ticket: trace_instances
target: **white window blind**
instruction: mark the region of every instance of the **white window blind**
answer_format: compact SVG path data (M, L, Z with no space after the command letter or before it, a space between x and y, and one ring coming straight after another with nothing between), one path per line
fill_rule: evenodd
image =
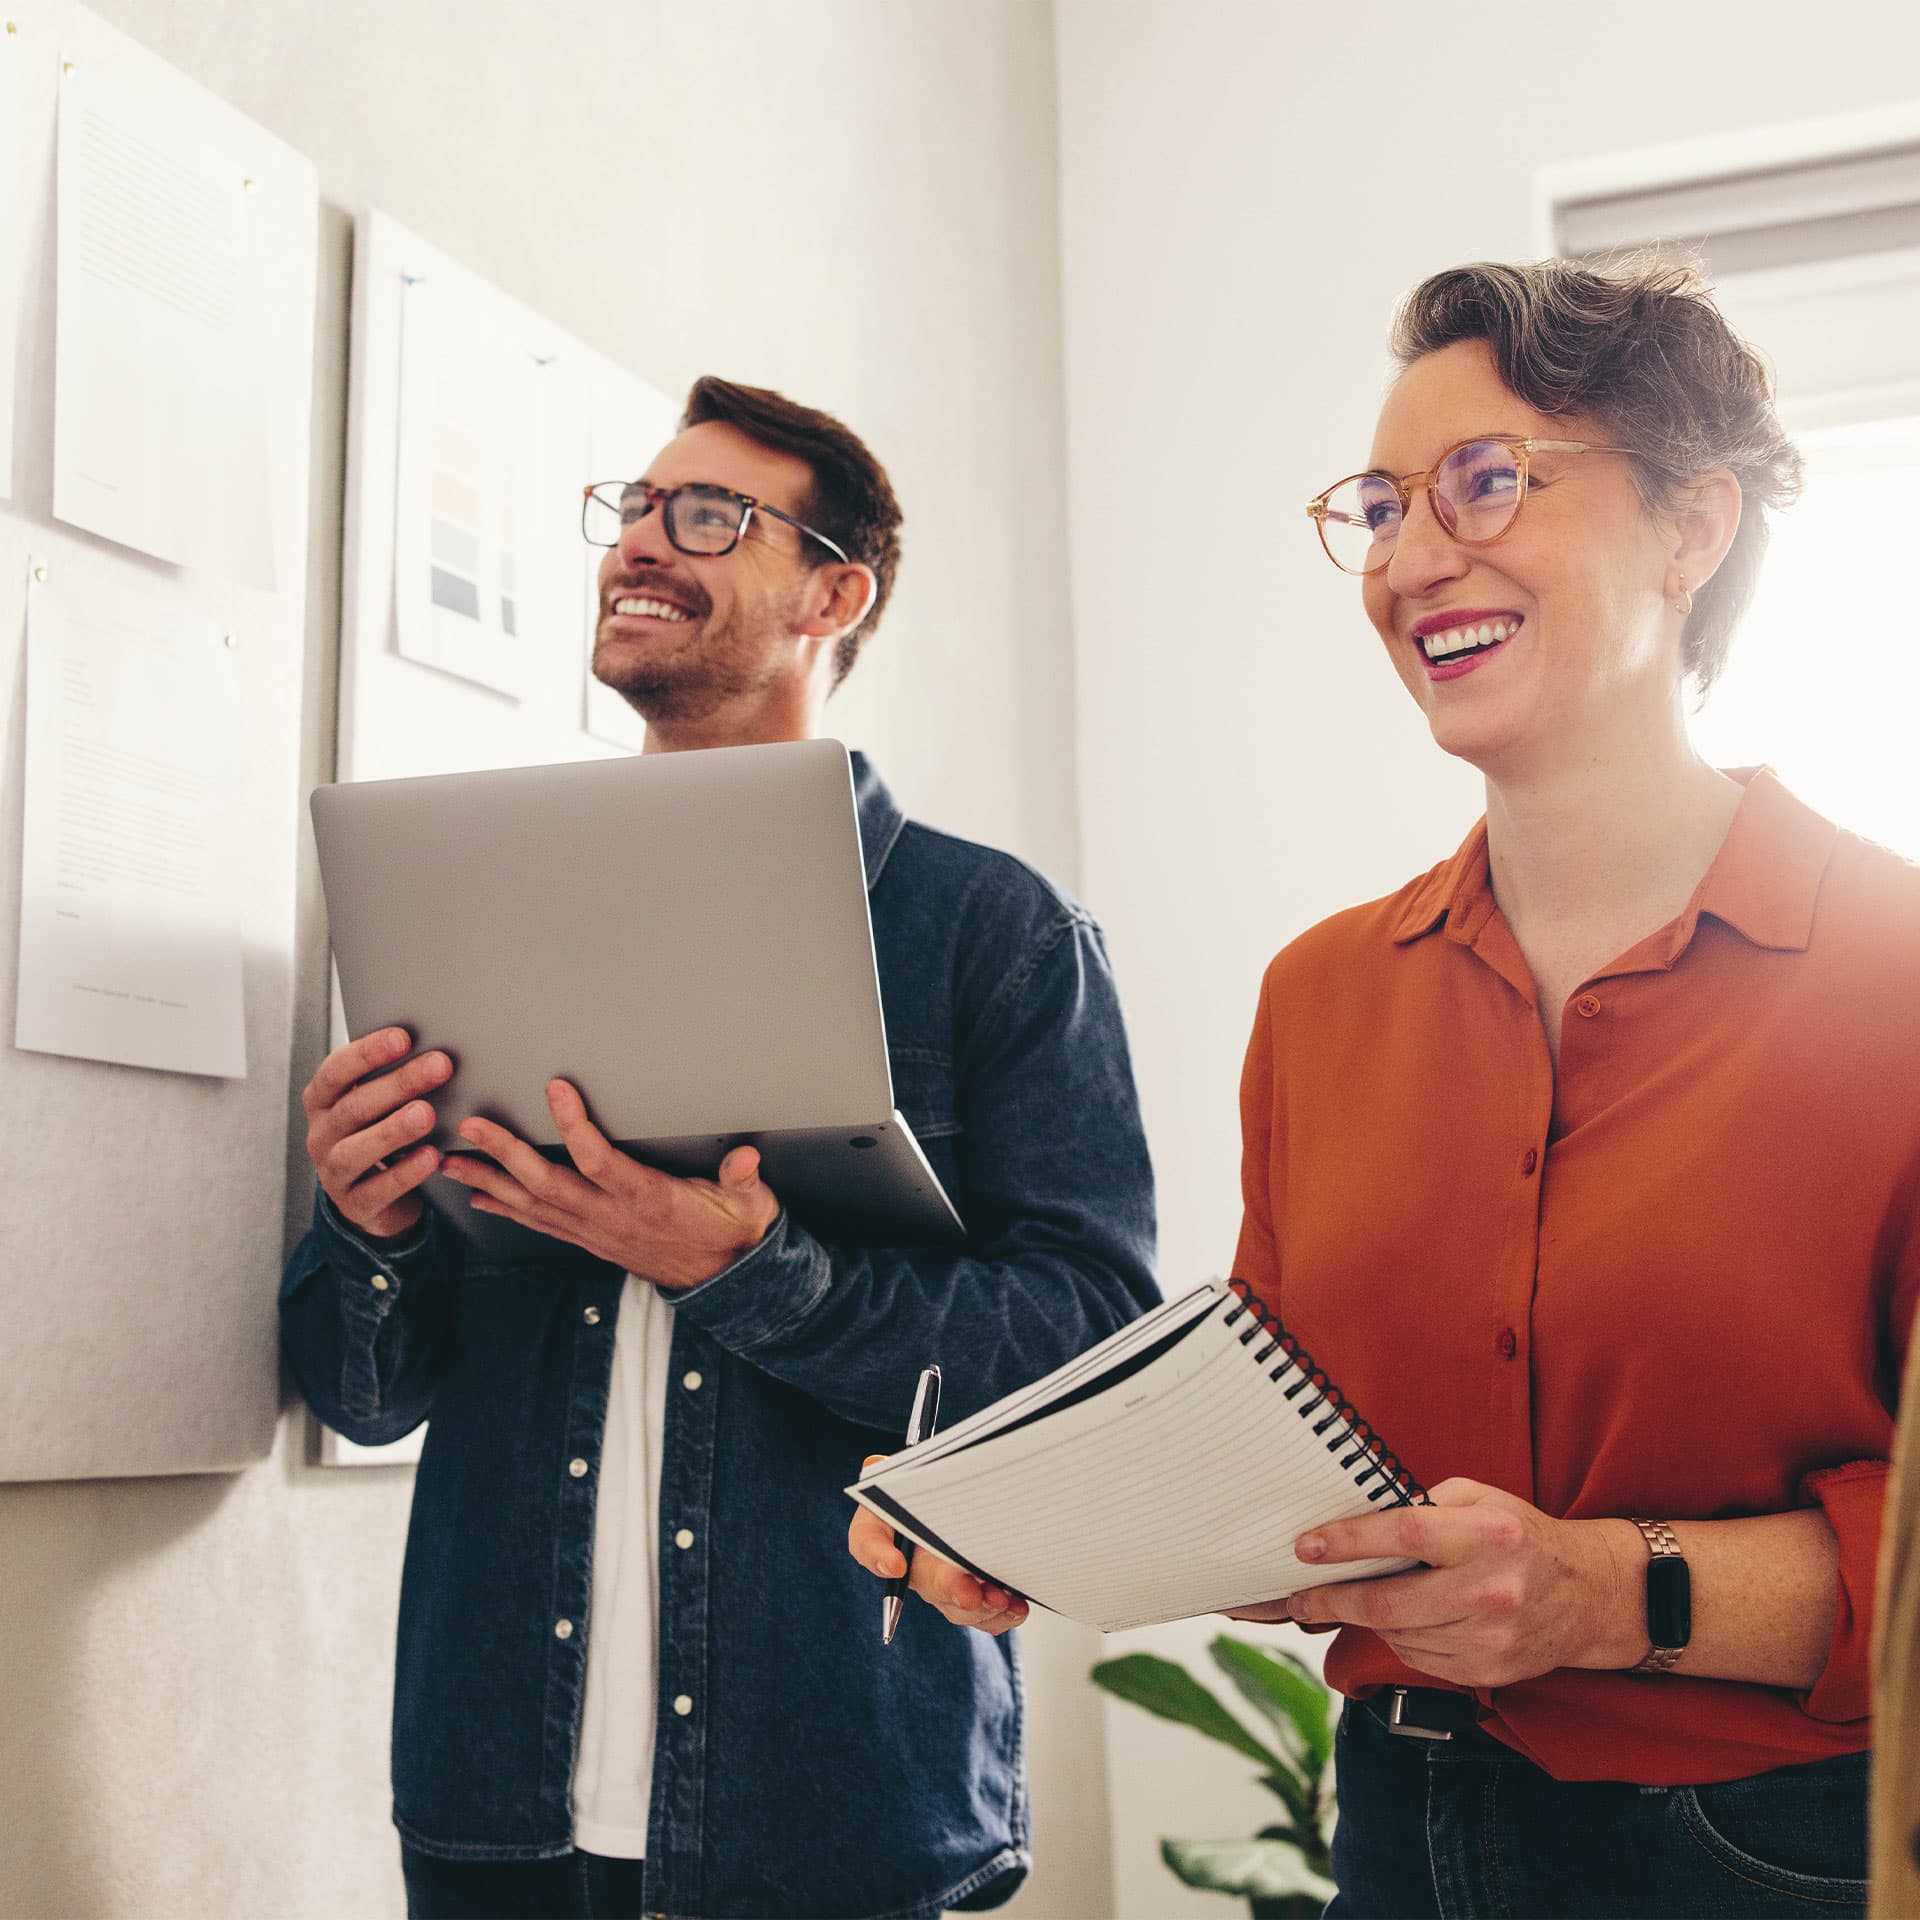
M1705 256L1717 277L1799 266L1820 261L1920 248L1920 144L1866 153L1844 154L1782 167L1672 183L1629 192L1569 200L1556 209L1558 250L1568 256L1590 256L1649 244L1684 247Z

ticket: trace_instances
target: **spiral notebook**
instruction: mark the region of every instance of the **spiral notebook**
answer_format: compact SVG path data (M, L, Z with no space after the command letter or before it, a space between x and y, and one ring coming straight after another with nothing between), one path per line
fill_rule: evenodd
M1051 1374L868 1471L848 1492L904 1536L1061 1615L1107 1631L1172 1621L1268 1600L1311 1586L1394 1573L1416 1563L1398 1558L1309 1566L1294 1555L1293 1541L1312 1526L1426 1500L1425 1491L1245 1284L1212 1282L1162 1305Z

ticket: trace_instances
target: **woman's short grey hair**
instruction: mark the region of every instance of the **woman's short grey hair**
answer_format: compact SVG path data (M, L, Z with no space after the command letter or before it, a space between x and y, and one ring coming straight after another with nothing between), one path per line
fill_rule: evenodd
M1652 512L1672 511L1695 476L1723 466L1735 474L1745 499L1741 524L1731 550L1712 579L1698 590L1683 630L1683 665L1704 695L1723 668L1735 630L1753 595L1768 539L1768 514L1789 505L1799 492L1803 462L1776 416L1771 374L1759 355L1727 326L1695 267L1667 260L1639 258L1602 269L1562 259L1529 264L1478 263L1438 273L1417 286L1397 312L1390 345L1401 366L1461 340L1485 340L1506 385L1541 414L1582 413L1603 428L1610 443L1627 449L1641 498Z

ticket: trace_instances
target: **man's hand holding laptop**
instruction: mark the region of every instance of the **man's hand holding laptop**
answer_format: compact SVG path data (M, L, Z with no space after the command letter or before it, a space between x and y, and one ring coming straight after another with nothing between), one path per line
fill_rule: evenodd
M723 1160L713 1181L669 1175L621 1153L594 1125L577 1090L563 1079L549 1081L546 1098L574 1167L556 1164L505 1129L477 1116L462 1123L458 1135L476 1151L448 1155L440 1170L474 1190L473 1206L572 1244L671 1291L690 1288L716 1276L761 1243L779 1215L780 1203L759 1176L760 1154L751 1146L735 1147Z
M413 1231L425 1207L417 1188L440 1166L441 1155L424 1138L436 1124L434 1110L422 1096L451 1077L452 1063L445 1054L433 1050L396 1068L393 1064L409 1051L412 1038L403 1029L383 1028L330 1052L300 1096L309 1120L306 1146L328 1200L346 1220L376 1242L396 1240Z
M388 1072L412 1042L403 1029L385 1028L330 1053L301 1097L309 1117L308 1150L325 1192L340 1214L375 1241L397 1240L418 1225L424 1203L417 1189L436 1171L471 1189L474 1207L572 1244L671 1290L687 1289L719 1274L762 1241L778 1217L780 1202L759 1176L759 1154L749 1146L728 1153L715 1180L669 1176L618 1151L591 1121L579 1092L564 1079L549 1082L547 1100L574 1165L557 1165L506 1129L475 1116L459 1128L465 1151L443 1155L425 1140L437 1118L425 1095L452 1075L450 1058L433 1050Z

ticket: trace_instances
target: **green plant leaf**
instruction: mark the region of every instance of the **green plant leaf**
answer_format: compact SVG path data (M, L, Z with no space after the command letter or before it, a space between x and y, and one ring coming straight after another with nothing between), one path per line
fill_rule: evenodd
M1318 1808L1307 1784L1301 1777L1290 1771L1263 1774L1261 1782L1280 1798L1294 1824L1305 1833L1315 1833L1318 1827Z
M1302 1769L1308 1780L1317 1782L1332 1751L1334 1737L1331 1695L1325 1684L1294 1656L1221 1634L1210 1643L1211 1657L1250 1704L1305 1749L1306 1762Z
M1297 1825L1275 1825L1261 1828L1255 1837L1264 1840L1282 1840L1299 1847L1309 1866L1319 1872L1331 1874L1331 1854L1327 1836L1323 1835L1317 1823L1312 1823L1303 1828Z
M1163 1840L1161 1850L1163 1859L1177 1877L1190 1886L1264 1900L1296 1895L1310 1896L1323 1902L1331 1900L1337 1891L1333 1883L1309 1864L1297 1845L1278 1839L1236 1839L1217 1841Z
M1269 1772L1277 1774L1288 1772L1286 1763L1250 1732L1205 1687L1177 1663L1151 1654L1137 1653L1099 1663L1092 1668L1090 1678L1107 1691L1158 1716L1191 1727L1241 1753Z

